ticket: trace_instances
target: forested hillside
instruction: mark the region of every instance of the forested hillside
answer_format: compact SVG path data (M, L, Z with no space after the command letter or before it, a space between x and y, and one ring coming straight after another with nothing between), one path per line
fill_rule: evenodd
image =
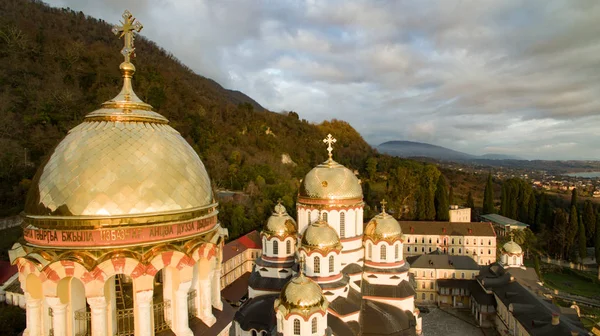
M383 197L391 199L390 207L410 218L433 219L431 213L433 192L440 173L435 166L377 154L347 122L334 120L317 125L308 122L292 111L277 113L268 111L242 93L225 89L215 82L194 73L169 53L140 36L136 42L134 89L140 98L154 106L155 110L170 119L171 124L193 146L204 162L216 188L247 191L249 202L235 203L222 202L220 218L229 226L233 237L262 225L271 211L275 199L281 198L292 213L299 180L316 164L325 160L327 156L322 140L330 132L337 138L334 154L336 160L359 172L367 195L367 204L373 206ZM69 129L80 123L85 115L119 92L121 84L120 67L122 42L111 33L111 24L70 10L51 8L38 1L4 0L0 2L0 202L1 216L21 212L24 198L35 170ZM419 216L418 201L426 201L427 215ZM282 155L288 155L293 162L282 163Z

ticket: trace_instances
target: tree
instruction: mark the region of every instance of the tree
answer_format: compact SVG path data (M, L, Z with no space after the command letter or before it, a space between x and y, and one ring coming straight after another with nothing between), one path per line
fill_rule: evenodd
M599 270L600 268L600 219L600 212L596 217L597 223L596 221L595 232L595 239L594 243L595 251L595 255L596 261L599 266Z
M472 222L474 220L475 210L475 206L473 196L471 191L469 191L467 197L466 207L467 207L471 209L471 218Z
M580 261L583 262L584 257L587 257L586 244L586 230L582 219L580 215L579 219L578 236L578 245L579 249L578 250Z
M454 205L454 195L453 188L451 185L449 188L448 200L448 204L450 205Z
M573 206L577 207L577 189L575 188L573 189L572 190L571 201L570 208L575 207Z
M567 215L564 210L559 208L554 213L552 225L552 239L548 240L547 250L555 255L557 259L561 259L564 257L567 246L567 241L566 237L568 221L567 220Z
M535 194L532 193L529 197L528 216L528 218L527 223L531 225L533 229L537 229L535 226L536 222L537 204Z
M371 157L367 159L366 164L366 170L370 179L373 180L376 178L377 170L377 160L375 157Z
M573 254L575 245L575 238L577 237L577 233L579 224L579 218L577 210L575 206L572 206L570 212L568 224L566 230L565 229L566 235L566 251L570 257Z
M437 186L435 194L435 200L434 200L436 212L436 220L441 221L445 221L449 220L449 213L448 190L448 186L445 177L441 174L438 179Z
M491 174L489 174L488 177L486 186L484 191L483 208L483 214L492 214L495 212L494 205L493 187Z
M593 205L591 201L587 200L584 205L584 207L582 216L583 224L585 228L585 232L586 240L588 246L594 246L594 240L596 228L596 213Z

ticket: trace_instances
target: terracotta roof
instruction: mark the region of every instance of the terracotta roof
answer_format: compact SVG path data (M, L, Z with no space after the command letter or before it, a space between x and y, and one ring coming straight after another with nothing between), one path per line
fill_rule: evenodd
M403 234L435 235L462 236L486 236L495 237L495 233L491 222L469 222L465 223L455 222L436 222L414 221L400 221Z
M241 237L226 244L223 249L223 262L224 262L242 253L249 248L254 248L261 249L262 245L260 242L260 238L259 233L255 230Z
M10 262L6 261L0 261L0 285L4 284L8 279L18 272L18 267L15 265L11 265Z

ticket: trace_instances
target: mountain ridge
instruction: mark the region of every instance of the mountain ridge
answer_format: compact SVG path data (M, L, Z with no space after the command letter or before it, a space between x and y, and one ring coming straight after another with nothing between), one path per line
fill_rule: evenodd
M401 157L426 157L441 160L453 161L454 160L464 161L473 160L525 160L517 156L491 153L480 155L474 155L458 151L445 147L421 142L402 140L392 140L380 144L376 147L380 152Z

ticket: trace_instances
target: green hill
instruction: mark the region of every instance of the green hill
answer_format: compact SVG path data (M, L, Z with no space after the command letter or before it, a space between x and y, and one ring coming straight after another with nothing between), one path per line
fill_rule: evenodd
M384 197L390 202L388 208L405 218L419 218L430 197L420 196L432 194L439 171L435 166L378 154L349 123L338 120L327 121L317 125L305 121L295 112L273 113L243 93L225 89L214 81L194 73L168 52L141 36L136 42L134 89L140 98L154 106L155 110L165 116L199 154L206 166L215 187L244 191L250 196L247 202L221 202L220 218L229 229L232 237L262 226L277 198L281 198L292 215L299 181L312 167L326 159L327 155L322 139L330 132L337 138L333 157L339 162L360 172L367 203L365 218L371 216L371 207ZM0 216L20 213L31 178L40 164L71 128L80 123L85 115L118 93L121 86L120 65L122 42L111 33L111 24L70 10L51 8L39 1L2 0L0 7Z

